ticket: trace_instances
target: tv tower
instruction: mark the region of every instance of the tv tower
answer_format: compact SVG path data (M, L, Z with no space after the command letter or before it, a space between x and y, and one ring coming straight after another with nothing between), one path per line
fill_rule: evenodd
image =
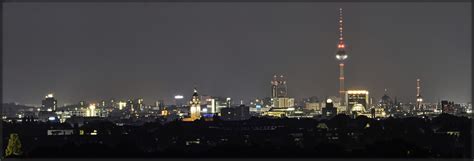
M423 99L421 95L420 88L421 88L420 85L420 79L417 79L417 88L416 103L416 110L421 110L421 106Z
M340 105L343 106L344 106L345 100L345 95L344 78L345 80L344 73L344 65L345 61L348 57L348 56L345 51L345 45L343 37L343 21L342 8L340 8L339 11L339 42L337 46L336 58L339 62L340 73L339 78L339 93L341 101L340 100Z

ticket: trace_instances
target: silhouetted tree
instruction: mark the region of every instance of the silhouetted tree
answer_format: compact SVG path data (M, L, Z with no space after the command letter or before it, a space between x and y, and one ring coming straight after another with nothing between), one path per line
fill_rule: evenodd
M17 133L11 133L9 139L8 144L6 149L5 152L6 157L14 156L18 156L22 155L21 144L19 137Z

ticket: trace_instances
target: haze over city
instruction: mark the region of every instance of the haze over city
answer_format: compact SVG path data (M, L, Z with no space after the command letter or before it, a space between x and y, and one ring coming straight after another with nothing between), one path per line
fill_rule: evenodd
M21 4L4 4L3 31L3 101L40 105L46 93L54 93L60 105L76 103L83 100L92 102L110 98L123 99L142 97L147 104L163 98L169 104L175 94L182 94L189 101L195 86L201 95L228 96L238 101L270 96L270 82L274 74L284 74L287 80L289 95L298 99L314 96L322 97L338 95L338 63L334 56L338 39L337 20L338 8L344 8L344 36L349 57L345 67L346 89L367 89L372 97L379 99L387 88L389 96L408 102L415 102L417 77L422 81L422 92L425 102L437 102L440 98L460 102L470 102L471 94L471 6L466 3L273 3L108 3L101 4L93 3Z

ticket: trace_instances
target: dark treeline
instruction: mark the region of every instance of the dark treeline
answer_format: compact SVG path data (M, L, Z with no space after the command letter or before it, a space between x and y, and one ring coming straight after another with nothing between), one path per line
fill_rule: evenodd
M226 158L245 157L261 157L334 158L471 158L471 119L444 114L437 117L432 119L411 117L407 118L389 118L381 120L372 119L362 116L352 119L345 115L339 115L329 120L303 119L287 119L253 118L243 121L223 121L219 120L187 122L175 121L165 124L159 122L147 123L141 126L117 126L111 122L101 121L88 123L80 127L72 125L34 122L16 123L3 123L4 147L8 144L8 134L13 133L18 133L21 141L24 158L49 158L53 157L62 158L95 157L120 158L132 157L137 158L184 158L188 157L197 158L222 157ZM74 129L74 135L54 136L47 136L47 129ZM88 135L87 131L97 130L98 135ZM80 131L85 131L85 135L79 135Z

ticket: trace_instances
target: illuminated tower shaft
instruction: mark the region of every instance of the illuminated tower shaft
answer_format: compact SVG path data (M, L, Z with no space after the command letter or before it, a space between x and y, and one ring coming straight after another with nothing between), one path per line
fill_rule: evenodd
M420 79L417 79L417 96L420 96Z
M341 62L339 65L340 70L339 81L339 87L340 85L339 91L339 95L341 99L341 104L339 105L345 105L345 93L344 78L345 80L344 73L344 63Z
M345 61L348 57L345 50L345 45L343 35L343 23L342 8L340 8L339 11L340 11L339 14L339 42L337 46L336 58L339 62L340 73L339 78L339 90L340 106L345 106L345 100L346 102L345 93L344 79L345 81L344 72L344 67Z
M417 90L416 101L416 105L415 110L421 110L421 106L423 99L421 95L420 87L421 89L420 83L420 79L417 79Z

